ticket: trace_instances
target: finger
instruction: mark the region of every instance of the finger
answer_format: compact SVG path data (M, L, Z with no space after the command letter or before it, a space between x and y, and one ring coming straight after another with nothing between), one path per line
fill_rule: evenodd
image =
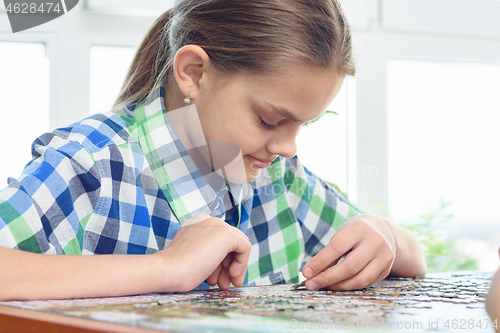
M248 262L248 258L250 254L251 248L252 247L250 241L249 241L247 236L241 233L241 234L236 233L235 237L233 238L234 242L231 243L229 248L228 249L228 253L234 252L234 257L231 259L236 260L239 262Z
M345 257L353 250L350 250L345 253L345 254L340 257L336 258L333 260L332 260L331 264L330 264L323 270L325 271L330 268L336 265L345 259Z
M221 263L221 267L222 267L220 274L219 273L218 284L219 288L222 289L227 290L229 287L231 283L231 278L229 272L229 268L233 260L234 254L233 252L229 253L228 253Z
M311 290L327 287L336 284L357 274L375 257L371 250L361 247L354 250L346 256L344 260L338 264L322 272L313 278L306 281L306 287Z
M219 264L212 274L208 277L207 281L209 284L209 285L213 286L217 284L218 278L222 269L222 265Z
M248 265L249 258L251 251L251 246L250 242L246 239L242 239L233 253L232 260L229 267L229 274L231 278L232 284L238 287L242 285L245 277Z
M368 263L365 268L356 275L343 281L327 287L327 289L335 291L356 290L365 288L374 283L382 280L388 276L390 272L390 267L385 267L385 263L381 260L375 259Z
M229 268L233 260L234 254L234 252L229 252L231 253L228 253L221 263L222 267L225 268Z
M246 273L248 265L249 252L241 256L235 255L230 267L229 268L229 274L232 282L234 286L238 287L242 286Z
M229 287L231 282L229 274L228 268L222 267L222 269L219 275L218 280L218 285L220 289L227 290Z
M302 273L306 278L310 279L324 271L333 264L336 264L337 260L332 260L332 258L339 258L350 250L356 247L361 238L360 234L351 228L347 228L342 231L335 234L327 245L303 267Z
M322 271L325 271L338 264L344 257L345 256L341 256L341 257L336 258ZM301 271L303 276L305 277L304 273L304 269L307 268L304 266Z

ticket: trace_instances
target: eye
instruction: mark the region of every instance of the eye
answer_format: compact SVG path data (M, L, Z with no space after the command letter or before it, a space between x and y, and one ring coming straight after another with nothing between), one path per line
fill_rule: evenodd
M261 117L259 117L261 126L267 130L268 130L272 131L277 129L278 125L279 124L273 125L269 124L264 121Z

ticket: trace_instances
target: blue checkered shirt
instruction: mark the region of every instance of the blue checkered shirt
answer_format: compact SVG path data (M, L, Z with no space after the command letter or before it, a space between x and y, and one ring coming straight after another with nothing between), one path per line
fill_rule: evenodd
M358 214L358 210L335 191L301 165L297 157L290 159L278 158L252 182L241 186L232 196L235 204L228 212L221 208L224 190L217 191L210 187L171 127L164 107L164 90L161 86L147 100L120 113L97 114L65 128L61 128L41 136L32 145L32 159L18 179L9 178L7 187L0 192L0 246L33 252L51 254L149 254L166 248L184 221L201 213L219 217L242 231L249 237L252 247L245 284L252 285L298 282L301 267L327 244L335 232L347 219Z

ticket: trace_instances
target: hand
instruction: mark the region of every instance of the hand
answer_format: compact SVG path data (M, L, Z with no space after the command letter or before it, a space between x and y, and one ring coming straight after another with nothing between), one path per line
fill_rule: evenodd
M200 214L196 218L188 220L183 224L170 244L162 251L156 253L162 255L174 262L179 280L178 286L175 291L189 291L196 287L208 277L208 284L213 285L218 284L220 289L228 289L231 283L239 288L243 283L246 273L251 246L247 236L237 228L231 226L219 218L211 217L205 214Z
M303 275L307 278L306 287L311 290L322 288L336 291L362 289L388 276L395 261L397 250L397 242L390 222L382 217L370 215L359 215L348 220L339 228L325 248L307 263L302 270ZM342 262L336 264L344 254L347 254Z

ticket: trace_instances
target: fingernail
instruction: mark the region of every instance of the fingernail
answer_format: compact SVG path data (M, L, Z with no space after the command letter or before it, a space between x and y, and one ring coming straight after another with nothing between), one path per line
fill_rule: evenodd
M307 281L306 286L309 290L315 290L319 287L317 285L314 281L310 280L312 281Z
M310 267L306 267L303 272L303 276L307 278L312 278L314 276L314 272L313 271Z

